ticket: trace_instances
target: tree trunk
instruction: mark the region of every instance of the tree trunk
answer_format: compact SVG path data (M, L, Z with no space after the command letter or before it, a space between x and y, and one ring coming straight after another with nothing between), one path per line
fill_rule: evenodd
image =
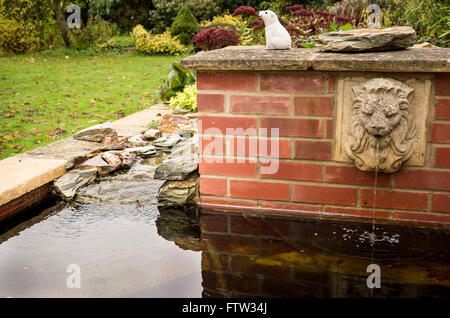
M61 8L60 1L56 0L52 0L52 9L56 17L57 22L62 33L63 40L66 47L70 47L69 30L67 26L64 14L65 7L66 1L63 1L62 7Z

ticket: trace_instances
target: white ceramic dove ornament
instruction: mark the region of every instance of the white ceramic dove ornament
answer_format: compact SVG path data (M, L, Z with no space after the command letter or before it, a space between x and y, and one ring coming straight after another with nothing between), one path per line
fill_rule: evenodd
M259 16L263 19L265 26L266 49L291 49L291 38L287 30L283 27L279 21L277 16L274 12L270 10L260 11Z

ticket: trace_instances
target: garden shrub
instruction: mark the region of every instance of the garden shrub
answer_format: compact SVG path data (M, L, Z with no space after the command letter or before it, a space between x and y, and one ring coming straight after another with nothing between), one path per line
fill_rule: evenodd
M266 2L270 2L266 0L217 0L216 2L223 12L232 12L237 8L241 6L245 6L258 7L261 3Z
M87 25L79 29L71 29L70 35L71 47L75 49L80 50L90 48L94 48L104 43L109 41L112 37L116 35L118 30L110 23L106 21L101 18L95 19L91 16L86 24Z
M446 6L443 1L429 0L422 0L420 1L414 0L407 3L407 8L404 14L404 18L410 26L411 25L416 31L419 38L419 42L423 42L427 41L439 46L446 47L450 47L450 4L448 1Z
M171 108L172 109L181 108L179 109L184 109L188 110L192 112L197 112L197 95L196 84L190 84L192 85L187 85L182 92L177 93L175 96L170 99L169 104Z
M162 33L166 28L170 27L173 21L182 7L187 6L198 21L206 20L210 19L214 16L219 14L222 12L219 6L217 6L215 0L189 0L185 1L163 0L153 0L154 9L149 11L149 20L152 25L152 33Z
M167 78L163 80L161 85L157 93L163 102L167 102L179 92L184 90L185 86L195 84L196 80L196 75L195 71L186 70L181 67L179 63L171 63L170 66L171 70Z
M52 49L64 46L64 44L61 31L56 21L57 20L52 19L45 24L42 29L42 32L39 32L38 34L40 42L38 50Z
M143 52L146 46L149 39L149 34L142 25L138 25L133 28L133 29L131 34L133 39L134 39L135 43L136 50Z
M186 5L191 11L198 21L207 20L211 20L214 16L219 15L223 12L222 11L218 5L217 5L215 0L187 0L185 3Z
M193 41L196 47L205 51L218 49L239 44L239 35L234 31L230 29L220 28L218 29L213 27L208 29L203 30L194 36Z
M188 45L192 43L192 38L197 31L198 27L198 22L196 18L192 14L188 7L183 7L179 12L172 24L171 29L171 34L178 37L183 45Z
M232 25L238 28L245 24L243 20L240 16L233 16L229 14L226 15L213 17L212 21L202 21L200 25L204 27L210 26L214 24L227 24Z
M31 23L23 22L19 22L13 19L9 19L4 17L0 17L0 48L4 53L21 54L26 52L38 46L39 40L33 32L33 27Z
M334 5L327 7L327 10L334 14L341 16L348 16L356 20L357 25L358 24L363 13L365 9L368 5L366 0L342 0L344 1L336 2Z
M162 54L178 55L183 52L183 46L177 37L172 37L170 31L163 32L165 33L155 35L150 37L149 46L149 54L158 54L164 53Z
M236 32L239 36L239 45L247 45L260 44L253 41L255 34L254 30L243 20L241 16L233 16L226 14L228 15L214 17L212 21L203 21L201 24L202 29L214 27L218 28L231 29Z
M137 25L133 30L132 35L135 40L135 44L136 50L142 53L149 54L164 54L177 55L181 54L183 50L183 46L177 37L172 37L171 33L167 31L161 34L153 35L152 36L144 29L142 25Z
M296 4L300 4L307 5L316 10L324 8L325 2L329 2L332 0L218 0L217 4L221 9L224 13L228 11L231 13L237 8L241 6L249 6L254 8L258 10L267 10L269 9L274 11L278 14L282 14L284 12L284 8Z
M140 24L147 28L149 28L153 25L149 19L149 11L153 8L152 1L148 0L91 0L87 3L89 8L87 13L94 16L96 18L101 17L108 21L116 24L119 26L123 33L128 33L138 24Z
M171 0L152 0L154 9L149 11L149 21L151 22L152 32L157 34L165 31L171 25L173 20L176 16L183 5L183 2L179 1Z
M239 28L237 32L239 36L239 45L250 45L261 44L264 40L264 31L259 29L263 29L264 25L262 20L259 16L257 11L253 7L245 6L238 7L232 14L232 17L238 17L245 21L243 25Z

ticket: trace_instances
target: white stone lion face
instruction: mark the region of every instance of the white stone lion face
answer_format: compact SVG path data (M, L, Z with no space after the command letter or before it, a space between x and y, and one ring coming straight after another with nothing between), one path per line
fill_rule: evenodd
M391 133L391 132L399 123L401 118L400 109L398 102L395 98L386 94L382 96L370 94L365 101L360 109L359 117L363 126L368 133L376 137L383 137Z
M403 163L411 157L414 149L414 140L416 132L413 119L414 114L411 107L410 99L414 90L397 80L384 78L375 78L353 88L355 95L352 106L350 137L345 146L348 156L354 160L357 167L362 170L367 171L375 170L390 173L399 169Z

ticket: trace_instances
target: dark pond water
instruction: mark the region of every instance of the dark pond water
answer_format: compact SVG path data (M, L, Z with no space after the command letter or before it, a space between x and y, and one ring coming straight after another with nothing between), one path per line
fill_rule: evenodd
M210 211L199 213L194 208L182 210L159 208L153 205L86 203L77 205L66 205L48 210L0 235L0 297L407 297L450 297L450 231L387 225L376 225L375 244L371 244L370 235L372 228L371 223L362 223L296 218L286 218L244 214L217 213ZM381 288L367 288L368 264L377 264L381 271ZM68 278L72 282L74 265L79 270L80 288L68 288Z

